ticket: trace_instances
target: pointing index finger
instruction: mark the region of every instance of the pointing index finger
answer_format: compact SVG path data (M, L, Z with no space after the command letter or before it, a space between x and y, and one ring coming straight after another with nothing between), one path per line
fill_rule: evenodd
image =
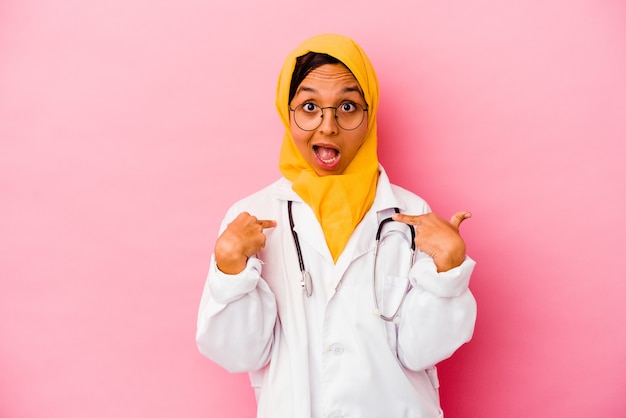
M257 220L258 224L264 229L268 228L272 228L276 226L276 221L272 220Z
M419 222L419 218L423 215L409 215L398 213L396 213L392 215L392 220L397 221L412 225L417 226Z

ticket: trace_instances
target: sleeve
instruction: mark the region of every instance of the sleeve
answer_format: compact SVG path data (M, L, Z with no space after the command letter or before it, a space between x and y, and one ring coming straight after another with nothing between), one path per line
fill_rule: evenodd
M421 253L409 274L412 286L403 304L398 332L398 356L404 367L415 371L424 370L451 356L459 347L470 340L473 334L477 311L476 302L468 287L475 262L468 256L460 266L445 272L438 273L433 259Z
M274 335L274 330L277 314L275 298L268 285L261 277L262 262L255 257L249 258L245 270L235 275L227 275L217 268L214 256L212 256L210 268L201 299L198 315L196 338L198 348L201 353L230 372L247 372L257 370L267 364L270 358Z

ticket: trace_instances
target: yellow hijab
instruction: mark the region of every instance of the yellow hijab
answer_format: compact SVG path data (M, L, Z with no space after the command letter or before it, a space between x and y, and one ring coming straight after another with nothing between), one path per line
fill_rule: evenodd
M286 128L279 159L279 168L284 177L293 183L292 188L313 210L322 227L328 247L336 263L354 230L374 201L378 176L377 137L376 114L379 96L378 82L373 66L361 48L352 40L344 36L332 34L323 34L306 40L290 53L285 61L278 80L276 104L281 120ZM341 61L352 73L362 88L368 107L368 126L365 141L350 164L341 175L318 176L306 162L295 145L289 129L290 119L288 98L291 80L297 58L309 52L325 53Z

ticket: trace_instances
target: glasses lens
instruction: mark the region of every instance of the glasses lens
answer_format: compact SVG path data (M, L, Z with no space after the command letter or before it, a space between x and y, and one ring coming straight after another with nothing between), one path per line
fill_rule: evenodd
M355 103L349 102L345 102L335 109L335 113L337 122L340 127L345 130L353 130L359 127L364 120L365 110L359 105Z
M317 129L322 121L323 114L322 109L318 106L314 104L310 103L303 103L295 108L294 117L296 124L302 129L306 131L311 131Z
M324 116L324 112L334 112L335 119L340 128L347 130L353 130L359 127L362 123L365 117L366 110L360 105L350 102L346 102L336 108L332 107L321 108L313 103L305 103L296 107L294 111L294 118L297 126L306 131L311 131L317 129L321 124Z

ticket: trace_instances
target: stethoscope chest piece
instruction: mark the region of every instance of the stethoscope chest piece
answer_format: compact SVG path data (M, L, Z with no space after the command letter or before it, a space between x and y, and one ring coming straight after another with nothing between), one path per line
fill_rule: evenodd
M310 297L312 294L312 281L311 276L308 271L304 270L302 272L302 276L301 285L307 297Z

